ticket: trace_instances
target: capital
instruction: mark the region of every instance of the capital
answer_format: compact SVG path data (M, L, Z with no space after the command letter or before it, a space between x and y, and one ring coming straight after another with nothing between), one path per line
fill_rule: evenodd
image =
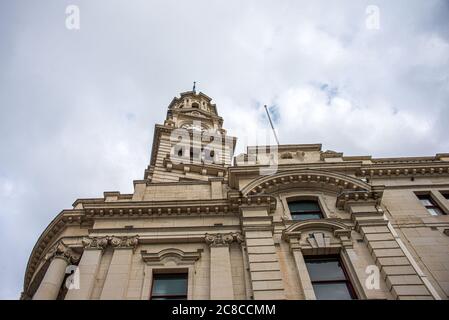
M113 236L109 238L110 244L115 248L128 248L135 249L138 243L138 236L123 236L121 237Z
M103 237L85 237L82 239L82 243L85 249L95 249L102 250L107 246L109 241L109 237L105 236Z
M50 249L45 258L48 260L58 257L58 258L62 258L66 260L69 263L75 264L76 263L80 260L80 254L76 253L73 249L69 247L61 241L57 243Z
M206 233L205 238L205 242L209 244L209 246L216 246L214 247L221 246L227 246L231 244L231 243L235 241L239 243L243 242L243 236L239 233L229 233L223 234L219 233L215 234L210 234Z

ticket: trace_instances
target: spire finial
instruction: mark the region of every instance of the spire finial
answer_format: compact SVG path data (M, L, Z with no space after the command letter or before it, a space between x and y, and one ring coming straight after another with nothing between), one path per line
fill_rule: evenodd
M195 94L196 92L196 81L194 81L193 84L193 90L192 90Z

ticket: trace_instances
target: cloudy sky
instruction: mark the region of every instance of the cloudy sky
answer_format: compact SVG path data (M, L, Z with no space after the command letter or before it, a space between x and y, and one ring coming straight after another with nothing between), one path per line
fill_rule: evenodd
M39 235L62 208L70 208L75 199L81 197L102 197L103 191L133 192L132 180L141 178L149 161L154 123L163 123L168 104L175 95L191 89L193 80L198 81L198 89L213 98L230 134L239 137L238 152L242 151L256 130L268 127L262 104L269 104L282 143L322 143L324 148L343 152L347 155L372 155L376 157L430 155L449 151L449 1L424 0L418 1L241 1L182 1L44 0L40 1L4 0L0 2L0 252L0 298L17 299L22 289L24 272L28 257ZM80 30L66 29L66 9L67 5L77 5L80 11ZM380 19L377 30L375 16L369 5L377 6Z

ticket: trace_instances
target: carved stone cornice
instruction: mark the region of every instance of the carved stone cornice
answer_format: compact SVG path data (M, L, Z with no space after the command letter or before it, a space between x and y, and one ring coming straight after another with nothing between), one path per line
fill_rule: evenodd
M233 242L242 243L244 240L243 234L236 232L233 233L226 233L224 234L220 233L214 234L210 234L206 233L205 238L205 242L210 245L209 246L213 247L226 246L230 245Z
M82 239L82 243L85 249L95 249L102 250L108 245L109 241L109 237L105 236L103 237L85 237Z
M68 263L74 264L78 262L80 259L80 254L77 253L71 248L66 245L61 241L60 241L54 245L49 251L46 255L45 258L46 260L50 260L57 257L65 259Z
M143 217L160 216L186 216L199 215L203 216L214 215L230 215L238 213L238 206L228 200L220 199L219 200L199 201L195 200L189 201L184 201L177 203L173 203L173 201L163 201L149 205L148 201L136 202L129 201L113 202L106 202L102 201L97 203L91 202L84 202L83 206L87 217L92 218L105 218L109 217L130 219L135 218L139 219ZM189 183L184 184L189 185Z
M379 178L384 177L390 178L391 177L408 177L431 176L440 176L449 174L449 164L447 161L429 160L417 160L406 163L402 162L387 161L383 162L378 162L368 166L363 166L356 174L362 177L375 177Z

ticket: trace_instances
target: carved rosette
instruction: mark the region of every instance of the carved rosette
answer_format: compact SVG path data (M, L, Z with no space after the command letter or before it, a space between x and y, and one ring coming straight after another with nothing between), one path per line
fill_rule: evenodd
M85 249L93 249L102 250L107 246L109 241L109 237L105 236L103 237L84 237L82 240L83 245Z
M215 234L210 234L206 233L205 238L205 242L211 246L227 246L229 245L233 242L241 243L244 239L242 234L240 233L229 233L223 234L219 233Z
M45 258L48 260L58 257L58 258L62 258L66 260L69 264L73 264L77 263L80 259L80 254L77 253L71 248L66 245L61 241L54 245L46 255Z

